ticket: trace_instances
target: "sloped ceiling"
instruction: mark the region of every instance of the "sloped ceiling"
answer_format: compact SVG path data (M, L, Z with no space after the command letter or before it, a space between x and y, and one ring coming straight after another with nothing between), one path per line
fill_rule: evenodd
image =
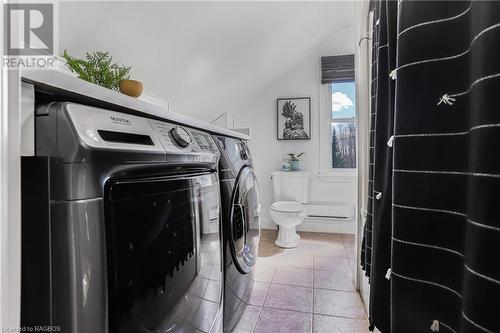
M72 54L83 56L86 51L109 50L116 61L133 67L132 78L144 81L146 92L171 101L175 110L205 119L237 107L239 102L253 95L278 77L291 70L317 47L341 30L349 31L348 35L340 37L353 39L355 1L311 2L112 2L59 2L59 51L66 49Z

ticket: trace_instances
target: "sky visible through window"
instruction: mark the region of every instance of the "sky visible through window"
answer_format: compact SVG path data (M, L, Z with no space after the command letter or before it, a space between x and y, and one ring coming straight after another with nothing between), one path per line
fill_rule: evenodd
M343 118L348 118L355 117L355 82L337 82L332 84L331 83L332 101L332 118L336 119Z

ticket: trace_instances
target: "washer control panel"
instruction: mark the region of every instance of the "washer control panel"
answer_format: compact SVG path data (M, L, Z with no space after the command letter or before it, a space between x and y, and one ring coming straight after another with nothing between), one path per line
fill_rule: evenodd
M156 133L161 143L164 147L166 151L173 152L179 151L190 152L206 152L217 153L218 151L210 135L204 132L190 128L155 120L150 120L150 123L153 129Z
M209 150L214 152L218 152L218 151L213 140L211 136L205 133L197 132L193 132L192 134L199 147L204 150Z
M65 105L67 114L82 142L89 147L98 149L119 150L133 150L163 152L164 148L151 126L147 118L131 115L72 103Z
M192 141L191 137L188 132L184 128L179 126L176 126L170 130L170 133L175 143L179 146L183 148L184 148L190 145Z
M163 121L150 119L133 115L71 103L65 106L69 116L82 141L89 147L103 149L141 150L174 153L197 153L208 156L219 153L212 138L208 133L195 129Z

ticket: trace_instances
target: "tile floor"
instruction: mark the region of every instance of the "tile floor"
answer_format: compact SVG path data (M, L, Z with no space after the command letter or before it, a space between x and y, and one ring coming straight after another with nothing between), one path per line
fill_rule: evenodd
M347 235L303 232L297 249L282 249L274 245L276 231L262 230L261 243L255 276L255 282L250 298L250 304L247 308L235 331L239 333L303 333L342 333L346 332L359 333L369 332L365 309L353 283L354 255L354 235Z

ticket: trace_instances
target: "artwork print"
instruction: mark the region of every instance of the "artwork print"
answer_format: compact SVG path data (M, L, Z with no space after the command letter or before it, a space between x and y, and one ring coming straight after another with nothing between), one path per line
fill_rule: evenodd
M310 130L310 98L306 97L304 98L281 98L277 100L277 136L278 140L309 140L311 135Z

